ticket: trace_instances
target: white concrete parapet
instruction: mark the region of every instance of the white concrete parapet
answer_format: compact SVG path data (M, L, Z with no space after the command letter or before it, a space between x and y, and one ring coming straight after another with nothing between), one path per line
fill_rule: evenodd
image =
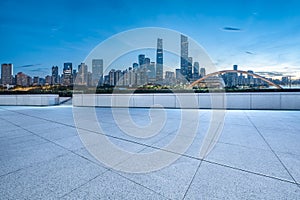
M73 106L86 106L109 107L136 107L147 108L152 107L157 108L161 107L170 108L198 108L209 109L213 108L222 109L260 109L283 110L300 110L300 92L268 92L260 93L253 92L251 93L175 93L168 93L124 94L73 94ZM192 104L191 101L196 102L196 104Z
M43 106L58 105L59 103L59 95L45 94L24 94L20 95L0 95L0 105L12 105L17 106L15 105L26 106Z

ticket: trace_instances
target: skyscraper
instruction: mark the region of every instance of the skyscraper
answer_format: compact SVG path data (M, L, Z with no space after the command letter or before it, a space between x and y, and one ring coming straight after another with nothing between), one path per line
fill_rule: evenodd
M132 67L133 69L137 69L138 67L138 63L133 63Z
M93 86L97 86L99 84L101 85L102 84L103 74L103 59L93 59L92 62L92 84Z
M181 36L181 66L180 64L181 68L181 73L183 76L183 77L187 78L188 72L188 38L186 36L182 35Z
M73 83L72 70L72 63L67 62L69 63L64 63L63 74L63 79L62 81L64 85L71 85Z
M148 77L148 81L152 83L154 83L157 79L157 74L155 72L155 62L151 62L148 67L148 72L147 70Z
M205 68L201 68L200 71L200 76L201 78L205 76L206 76L206 69Z
M54 85L59 83L58 70L58 66L53 66L52 69L52 75L51 84Z
M195 80L199 78L199 62L194 62L193 71L194 71L193 76Z
M12 69L13 65L11 63L7 64L5 63L1 65L1 81L3 85L10 84L12 84Z
M84 63L80 63L82 64L78 65L78 72L76 78L76 84L83 85L87 85L88 81L88 66Z
M157 39L157 43L156 60L156 81L163 81L163 40L160 38Z
M140 68L143 64L144 66L145 55L144 54L140 54L138 57L139 64Z
M238 70L238 65L233 65L233 70Z
M187 75L189 82L193 77L193 69L192 65L193 59L192 57L188 57L188 70Z

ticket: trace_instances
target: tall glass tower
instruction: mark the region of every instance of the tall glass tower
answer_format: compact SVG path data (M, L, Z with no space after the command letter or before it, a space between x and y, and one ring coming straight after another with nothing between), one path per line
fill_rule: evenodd
M58 70L58 66L53 66L52 69L52 75L51 84L54 85L59 83Z
M102 85L103 73L103 59L92 59L92 85L94 86L98 86L98 84Z
M63 85L71 85L73 82L72 71L73 73L72 68L72 63L68 62L69 63L64 63L63 74Z
M4 85L8 84L12 84L12 69L13 65L9 63L10 64L2 64L1 67L1 76L2 84Z
M163 40L160 38L157 39L157 43L156 60L156 81L163 81Z
M188 62L189 64L188 59L188 38L186 36L182 35L181 36L181 66L180 64L181 68L181 73L183 76L183 77L187 78L188 74Z

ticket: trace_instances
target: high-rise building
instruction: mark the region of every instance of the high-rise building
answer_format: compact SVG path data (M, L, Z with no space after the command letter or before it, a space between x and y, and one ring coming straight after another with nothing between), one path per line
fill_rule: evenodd
M194 62L193 71L194 71L193 75L194 79L195 80L199 78L199 62Z
M8 84L12 84L12 71L13 65L11 63L7 64L5 63L1 65L1 83L4 85Z
M52 77L48 75L45 77L45 85L50 85L52 80Z
M76 76L76 84L83 85L87 85L88 83L88 66L84 63L80 63L82 64L78 65L78 72Z
M40 84L40 80L38 76L34 76L36 77L33 77L33 85L39 85Z
M137 64L139 63L133 63L132 67L133 69L137 69L139 65Z
M157 39L157 43L156 60L156 81L163 81L163 40L160 38Z
M117 86L122 86L124 82L123 79L123 74L121 70L116 70L115 73L115 81L114 85Z
M86 82L88 86L92 86L92 73L91 72L87 72L87 78Z
M140 67L144 65L145 55L144 54L140 54L138 57L139 65Z
M144 59L144 67L146 67L147 68L150 64L150 57L149 59L148 57Z
M206 72L205 68L200 68L200 76L201 78L205 76L206 76Z
M115 86L116 82L115 76L116 72L115 74L115 69L111 69L109 73L109 85L111 86Z
M58 66L53 66L52 69L52 79L51 84L54 85L59 83L59 77L58 70Z
M254 84L254 79L253 75L249 75L252 74L253 74L255 73L251 70L246 71L248 72L247 79L247 84L251 86L255 85Z
M238 65L233 65L233 70L238 70Z
M32 78L26 75L26 74L22 72L18 72L15 77L16 81L16 85L21 86L28 86L32 83L30 83L30 78Z
M169 85L171 85L175 84L176 80L175 77L175 73L171 71L166 71L165 74L165 83Z
M188 57L188 68L187 75L189 82L193 77L193 69L192 64L193 60L192 57Z
M102 85L103 73L103 59L93 59L92 62L92 85L95 86Z
M187 78L188 74L188 38L186 36L182 35L181 36L181 63L180 67L181 65L181 73L183 76L183 77Z
M68 62L69 63L64 63L63 74L63 81L62 79L63 85L69 85L73 84L72 69L72 63Z
M155 69L155 62L151 62L149 66L148 67L148 72L147 70L148 76L148 81L152 83L154 83L157 79L157 75Z

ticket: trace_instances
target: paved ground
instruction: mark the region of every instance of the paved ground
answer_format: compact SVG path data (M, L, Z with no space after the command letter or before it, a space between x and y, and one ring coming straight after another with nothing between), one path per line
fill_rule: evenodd
M126 173L114 170L99 162L90 155L82 143L75 128L71 105L65 105L53 107L0 107L0 199L300 199L300 111L227 111L224 126L221 137L213 150L204 160L198 159L199 149L210 122L211 110L195 110L190 112L197 112L200 120L196 138L188 150L174 163L158 171L141 174ZM180 125L180 110L166 110L167 122L159 134L148 139L142 139L125 135L114 122L111 108L96 108L96 114L103 130L113 143L128 151L141 153L157 150L164 151L164 146L170 142ZM130 109L132 119L141 125L149 120L149 109ZM173 155L179 152L166 152ZM125 109L119 109L120 113Z

